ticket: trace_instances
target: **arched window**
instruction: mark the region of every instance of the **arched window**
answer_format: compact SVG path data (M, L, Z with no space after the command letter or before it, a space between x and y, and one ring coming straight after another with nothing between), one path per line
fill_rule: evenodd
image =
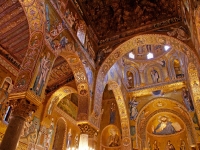
M3 117L3 121L7 123L9 123L9 119L11 114L12 107L10 106L8 106L5 114Z

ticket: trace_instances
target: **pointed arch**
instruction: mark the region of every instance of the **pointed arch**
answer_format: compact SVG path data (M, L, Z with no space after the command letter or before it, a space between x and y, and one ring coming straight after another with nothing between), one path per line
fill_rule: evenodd
M139 145L138 141L140 140L142 141L141 146L143 146L139 148L143 148L145 147L146 135L146 133L147 125L150 119L155 115L159 113L166 112L173 114L182 120L182 121L185 124L188 135L189 142L191 145L196 143L196 134L194 130L192 121L190 115L184 106L179 102L178 102L175 100L167 98L165 98L159 97L161 98L157 98L153 99L144 106L140 111L137 117L136 122L136 145L139 147ZM160 108L159 109L155 107L155 103L161 101L165 103L169 103L174 105L174 107L170 108L171 107L166 107L167 105L164 106ZM153 108L149 111L148 112L148 108L151 108L149 107Z
M193 98L192 99L195 109L198 115L197 115L199 123L200 123L200 114L199 116L200 112L200 87L199 83L200 84L198 71L194 64L195 63L190 62L188 65L188 77L189 81L188 81L191 88L191 94Z
M136 67L130 66L125 66L124 71L125 76L124 77L126 82L128 82L127 73L127 71L130 71L133 75L133 80L134 84L133 82L135 88L136 85L136 87L140 85L141 83L141 81L139 71ZM125 86L127 86L126 84Z
M113 91L118 108L119 112L120 119L121 123L122 137L122 143L121 148L124 149L128 150L131 149L131 145L130 130L129 119L127 110L125 101L120 87L116 81L109 81L108 84L108 89Z
M27 52L26 50L26 54L21 66L18 76L16 80L16 83L13 88L12 93L27 91L29 86L30 86L31 81L33 78L35 66L42 50L43 50L44 44L44 29L45 23L43 11L43 7L40 2L36 0L32 0L26 1L21 0L19 1L24 10L26 17L28 21L30 37ZM24 78L25 77L26 77L26 81L23 85L23 86L18 87L18 82ZM36 55L31 56L31 54L34 50L35 54ZM28 63L28 60L32 63L26 64L26 60Z
M78 114L78 120L88 120L89 106L90 92L86 71L81 60L78 55L75 52L71 52L67 50L60 52L60 56L62 56L68 63L73 72L77 88L77 92L79 95L79 101L80 107L77 109L79 109Z
M175 79L176 77L176 75L174 67L174 61L177 59L180 63L181 68L182 66L182 71L184 74L185 75L186 75L187 65L187 58L186 58L184 53L182 52L174 52L176 53L172 54L172 58L171 56L170 59L168 61L168 69L169 75L171 79ZM181 55L182 59L180 57Z
M54 92L48 100L47 103L46 108L45 106L44 119L47 116L52 115L50 114L54 111L53 110L55 107L60 101L61 100L66 96L72 93L77 93L77 91L73 88L68 86L64 86L60 88Z
M117 61L124 55L131 50L137 48L138 46L155 44L166 45L164 44L170 45L172 49L175 49L181 51L187 55L189 59L189 60L194 61L197 65L199 64L198 59L195 52L188 46L184 43L172 37L166 36L167 35L155 34L145 34L143 35L139 35L134 37L118 46L106 59L101 66L98 71L96 83L94 99L94 103L93 112L90 117L90 120L94 125L99 126L99 121L101 120L96 120L96 118L94 114L96 114L100 115L101 113L102 96L105 85L103 83L105 77L108 71L111 67Z

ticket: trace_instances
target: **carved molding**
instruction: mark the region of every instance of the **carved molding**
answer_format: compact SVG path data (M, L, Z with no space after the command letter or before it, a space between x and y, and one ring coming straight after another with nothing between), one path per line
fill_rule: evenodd
M36 95L35 95L33 91L27 91L25 92L15 93L11 93L9 96L9 100L18 99L24 99L25 98L32 102L34 104L38 106L42 103L43 99L40 97Z
M143 45L154 44L159 44L163 45L164 44L168 44L170 45L172 49L176 49L183 53L187 55L188 60L194 62L194 64L199 65L198 59L197 56L191 48L182 42L172 37L167 36L159 34L145 34L143 35L136 36L130 39L119 46L114 50L112 51L110 55L106 58L101 66L98 71L96 85L95 89L94 102L94 112L100 113L101 109L102 98L104 87L105 87L104 82L105 77L107 73L111 67L116 62L129 51Z

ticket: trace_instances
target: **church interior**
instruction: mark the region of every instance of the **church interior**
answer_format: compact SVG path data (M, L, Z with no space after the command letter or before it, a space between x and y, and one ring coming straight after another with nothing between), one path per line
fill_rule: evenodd
M196 0L0 0L0 137L0 150L164 150L200 150L200 36L200 2Z

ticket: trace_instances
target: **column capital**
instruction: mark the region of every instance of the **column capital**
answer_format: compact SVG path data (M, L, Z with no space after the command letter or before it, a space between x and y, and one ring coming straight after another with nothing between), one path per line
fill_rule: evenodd
M97 136L98 132L96 129L89 124L87 123L82 123L77 125L79 126L79 127L81 131L81 134L88 134L89 139L90 138L93 138Z
M31 112L35 112L37 110L37 106L34 104L25 99L19 99L15 100L10 100L9 103L13 110L12 115L13 116L17 116L21 117L25 119L29 117Z

